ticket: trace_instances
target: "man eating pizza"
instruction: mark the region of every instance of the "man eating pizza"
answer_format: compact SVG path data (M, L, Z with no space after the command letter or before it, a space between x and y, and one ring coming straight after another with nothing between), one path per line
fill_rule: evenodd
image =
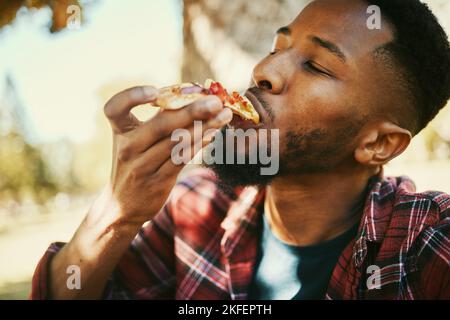
M312 2L288 25L277 30L272 51L254 68L251 86L245 94L258 114L258 122L243 119L215 94L207 94L182 107L163 111L147 122L140 122L130 113L134 106L158 101L161 91L149 86L131 88L112 97L104 109L112 127L114 147L111 181L92 206L70 242L52 244L39 263L34 276L31 297L35 299L296 299L450 299L450 196L440 192L415 192L414 183L406 177L384 177L383 166L406 150L413 136L423 129L447 103L450 95L450 49L446 34L428 7L417 0L317 0ZM279 130L280 171L275 175L260 175L261 164L214 163L192 172L186 178L176 180L183 166L172 163L170 134L181 127L192 131L194 121L203 121L203 130L222 130L226 127ZM380 7L382 28L367 28L367 8L372 5ZM80 285L76 288L68 286L67 269L74 266L79 269ZM214 140L203 136L192 144L214 145ZM236 148L248 155L247 145Z

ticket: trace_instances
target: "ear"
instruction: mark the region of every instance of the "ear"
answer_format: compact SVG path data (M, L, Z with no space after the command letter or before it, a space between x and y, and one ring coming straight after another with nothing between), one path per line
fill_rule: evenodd
M363 135L359 142L354 154L355 160L363 164L377 166L383 165L401 154L408 146L412 138L411 132L390 122L382 122L373 127L369 128Z

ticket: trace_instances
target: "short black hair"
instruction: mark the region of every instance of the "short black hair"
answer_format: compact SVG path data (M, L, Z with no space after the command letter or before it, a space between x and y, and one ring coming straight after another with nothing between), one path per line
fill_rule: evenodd
M400 64L402 71L402 79L412 97L415 112L414 123L409 123L409 129L415 134L421 131L438 113L448 102L450 95L450 48L447 35L435 16L426 4L418 0L363 0L370 5L377 5L381 10L382 18L394 27L394 40L382 47L394 58L396 64Z

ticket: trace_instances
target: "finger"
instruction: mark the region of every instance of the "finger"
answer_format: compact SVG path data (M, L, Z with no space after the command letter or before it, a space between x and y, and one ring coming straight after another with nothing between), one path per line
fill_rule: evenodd
M106 104L104 108L104 113L109 120L114 131L121 133L128 131L136 127L139 122L130 112L133 107L143 104L155 101L158 96L158 90L151 86L141 86L130 88L119 93L112 97Z
M140 156L136 161L136 166L142 168L142 172L146 172L146 174L151 174L155 172L168 160L172 161L175 167L188 163L203 147L210 143L216 133L225 125L230 122L233 116L231 110L226 108L214 118L207 122L202 124L201 131L197 128L193 126L186 130L184 135L185 139L173 139L172 137L168 137L160 141Z
M176 110L166 110L157 114L157 115L134 130L128 133L131 141L135 144L135 148L141 152L143 152L148 149L157 142L171 135L174 130L181 128L186 128L192 125L197 120L208 120L212 118L222 111L224 107L220 99L215 96L207 96L182 109Z

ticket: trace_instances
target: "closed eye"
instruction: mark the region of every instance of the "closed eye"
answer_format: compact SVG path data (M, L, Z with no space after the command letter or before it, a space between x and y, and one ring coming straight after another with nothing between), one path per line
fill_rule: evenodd
M316 64L314 61L309 60L303 63L303 65L304 69L309 72L317 74L321 74L329 77L333 77L333 75L328 71L322 67Z

